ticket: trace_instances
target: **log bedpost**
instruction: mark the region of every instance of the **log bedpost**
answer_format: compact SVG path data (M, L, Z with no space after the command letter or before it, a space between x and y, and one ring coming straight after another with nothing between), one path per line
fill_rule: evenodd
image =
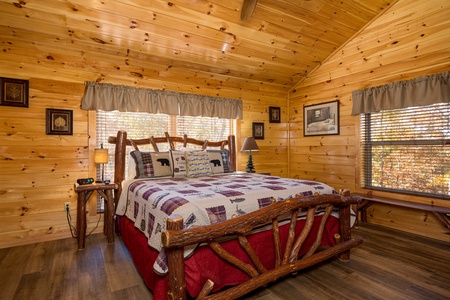
M350 214L350 204L341 204L339 207L339 230L342 243L343 242L349 241L351 238ZM341 261L346 261L350 260L350 250L340 253L338 256Z
M183 252L183 247L174 247L170 248L165 248L168 261L168 288L169 286L168 295L168 300L186 300L186 284L184 274L185 273ZM183 218L179 215L172 215L167 219L166 232L161 236L163 245L167 245L169 243L170 235L167 231L173 230L183 230Z
M232 170L235 171L237 171L236 167L237 167L236 147L235 135L230 135L229 137L228 135L228 144L229 156L229 160L232 166Z
M117 185L117 189L115 192L114 199L116 208L117 206L122 189L122 182L125 178L125 160L127 140L127 131L118 131L117 136L115 147L115 166L114 181Z

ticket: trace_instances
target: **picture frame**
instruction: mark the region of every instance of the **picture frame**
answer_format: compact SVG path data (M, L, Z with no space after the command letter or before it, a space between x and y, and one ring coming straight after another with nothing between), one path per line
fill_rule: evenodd
M252 135L255 140L258 139L264 139L264 123L257 122L253 122L252 125Z
M339 100L333 100L333 101L317 104L306 106L304 106L304 111L303 115L304 123L304 136L334 135L339 135Z
M28 108L29 104L29 81L27 80L16 79L0 77L0 105L2 106L23 107Z
M68 110L58 109L46 108L46 135L73 135L73 110Z
M269 107L269 123L281 123L281 111L280 107Z

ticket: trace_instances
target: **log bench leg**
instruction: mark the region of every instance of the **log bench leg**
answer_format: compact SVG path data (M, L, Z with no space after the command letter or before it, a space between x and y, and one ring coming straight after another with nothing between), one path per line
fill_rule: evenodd
M361 203L357 205L357 215L359 211L360 213L360 218L362 222L367 223L367 208L369 208L374 202L363 198Z
M448 217L443 213L433 211L433 213L438 220L443 224L443 226L450 230L450 222Z

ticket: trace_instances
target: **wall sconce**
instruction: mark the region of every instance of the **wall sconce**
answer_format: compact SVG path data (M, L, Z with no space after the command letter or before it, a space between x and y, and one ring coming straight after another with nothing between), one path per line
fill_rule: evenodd
M246 172L250 173L254 173L255 172L254 170L252 158L252 151L257 151L260 149L259 148L254 138L252 137L247 137L245 140L241 149L241 152L245 151L249 151L249 156L247 164L247 168Z
M101 180L97 179L96 182L97 183L103 183L104 181L104 164L107 163L108 163L108 149L103 149L103 144L101 144L101 148L100 149L96 148L94 151L94 163L97 164L101 164L102 172L102 176Z

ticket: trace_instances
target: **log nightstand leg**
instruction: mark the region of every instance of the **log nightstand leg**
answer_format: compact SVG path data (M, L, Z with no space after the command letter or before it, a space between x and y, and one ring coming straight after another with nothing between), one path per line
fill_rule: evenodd
M79 192L78 194L77 209L77 234L78 250L83 250L85 246L86 222L86 200L87 202L86 192Z

